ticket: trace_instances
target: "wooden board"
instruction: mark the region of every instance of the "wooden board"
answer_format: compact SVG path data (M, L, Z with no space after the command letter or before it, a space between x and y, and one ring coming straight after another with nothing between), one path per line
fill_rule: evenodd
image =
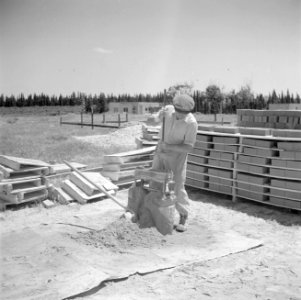
M133 169L137 167L147 167L151 165L152 164L152 160L145 160L147 161L129 162L123 164L115 163L110 163L103 165L103 171L117 171L128 170Z
M51 165L49 166L50 172L50 174L58 174L66 172L70 172L71 170L71 168L65 164L54 164L56 165ZM79 169L83 169L87 167L87 165L79 163L74 162L70 162L70 163L74 168Z
M65 180L62 185L62 189L67 193L73 198L80 203L83 204L87 203L88 201L95 200L99 200L107 196L103 193L100 193L89 196L77 186L69 180ZM110 191L108 193L114 194L116 192Z
M34 178L30 179L20 180L17 181L1 183L0 181L0 193L3 193L8 194L12 192L17 190L29 188L39 186L41 186L42 182L41 178Z
M54 190L56 200L61 204L68 204L73 201L74 201L74 198L67 193L61 188L59 187L55 187L55 192Z
M158 171L149 169L148 169L139 168L135 169L135 178L139 179L150 180L154 180L154 181L163 183L166 182L171 175L171 173L167 172Z
M14 157L10 156L0 155L0 164L1 164L10 168L14 170L20 170L29 166L44 167L49 167L49 164L45 162L38 160L22 158L18 157Z
M101 173L104 177L108 177L109 178L113 181L118 181L123 178L130 177L134 177L135 172L134 168L133 170L115 171L117 172L111 171L102 171Z
M49 174L49 168L47 167L30 167L32 166L26 167L21 168L23 169L18 170L14 170L10 168L3 165L0 165L0 181L7 179L12 180L17 180L17 181L23 178L28 178L44 176Z
M17 204L24 203L30 201L40 200L44 200L47 198L48 194L47 188L45 187L40 187L40 189L38 189L25 192L27 193L11 194L7 195L2 193L0 195L0 200L5 201L11 203Z
M82 190L89 196L91 196L94 194L98 194L99 190L95 187L88 181L77 173L73 172L70 176L70 181L76 185ZM107 191L112 190L117 190L118 186L114 184L109 180L101 175L100 173L96 172L83 172L84 175L90 180L97 185L103 188Z

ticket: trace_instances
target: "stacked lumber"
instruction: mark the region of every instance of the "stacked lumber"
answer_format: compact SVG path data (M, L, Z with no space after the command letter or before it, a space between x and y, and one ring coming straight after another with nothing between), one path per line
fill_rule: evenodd
M138 149L145 147L149 147L157 145L157 144L159 140L159 134L161 126L146 126L145 123L142 127L142 137L138 137L136 138L136 142Z
M9 156L0 155L0 204L1 208L5 208L10 205L14 205L24 203L42 201L46 199L48 195L48 188L49 186L43 178L45 175L49 174L49 164L42 161Z
M104 156L104 162L103 169L101 172L102 175L111 179L115 183L119 186L128 184L134 182L135 169L139 167L150 167L151 165L154 153L156 147L152 146L130 151L114 154Z
M301 110L260 110L242 109L238 109L237 112L237 126L252 127L272 128L281 129L301 129Z
M61 187L54 188L54 196L57 201L62 204L68 204L71 202L76 201L82 204L84 204L90 201L97 201L106 198L105 193L101 192L93 185L87 180L75 172L72 172L68 179L64 180ZM115 194L119 187L111 182L111 181L104 177L98 172L82 172L86 177L95 184L103 189L110 194Z

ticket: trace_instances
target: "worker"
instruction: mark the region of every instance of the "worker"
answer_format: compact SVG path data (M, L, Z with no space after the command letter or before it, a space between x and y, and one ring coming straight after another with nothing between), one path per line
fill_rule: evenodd
M192 150L196 140L197 128L197 121L191 112L194 108L195 104L193 98L186 94L181 94L173 97L173 105L168 105L161 110L158 114L158 118L163 122L159 135L160 138L157 146L152 165L152 169L160 171L172 171L174 177L176 202L175 206L180 215L179 224L175 226L176 230L180 232L183 232L187 230L186 223L188 216L189 199L184 185L185 185L187 162L187 154Z

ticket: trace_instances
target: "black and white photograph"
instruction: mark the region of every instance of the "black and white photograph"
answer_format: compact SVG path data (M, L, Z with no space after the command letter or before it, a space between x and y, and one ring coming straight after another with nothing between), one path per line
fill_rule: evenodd
M0 299L7 300L210 300L301 300L301 0L0 0Z

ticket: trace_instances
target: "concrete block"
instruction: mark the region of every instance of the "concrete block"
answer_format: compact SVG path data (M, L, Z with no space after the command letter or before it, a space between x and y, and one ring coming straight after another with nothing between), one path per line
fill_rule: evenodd
M215 168L208 168L208 174L210 175L219 176L219 170Z
M301 176L301 171L285 170L286 176L287 178L291 178L295 179L300 180Z
M286 177L286 173L285 171L287 170L281 169L270 168L270 174L271 176L280 177Z
M198 164L208 164L208 158L201 157L192 155L189 154L188 157L188 162Z
M218 182L222 185L228 186L232 186L233 184L232 185L232 180L224 179L220 179L220 182Z
M208 188L208 183L206 182L198 181L194 179L188 178L186 178L185 186L186 184L186 186L190 186L198 188Z
M263 157L251 157L251 163L258 165L268 165L270 163L270 159Z
M55 203L52 201L47 199L47 200L42 201L43 206L48 209L49 208L51 208L55 206Z
M281 197L285 198L286 196L286 192L281 190L277 189L271 187L270 190L270 194L273 195L280 197Z
M272 135L276 137L288 137L297 138L301 138L301 130L281 130L273 129L272 131Z
M296 152L292 151L280 151L279 153L279 157L283 159L286 159L295 160L295 156Z
M214 131L215 125L202 125L198 124L198 130L201 131Z
M187 171L187 172L186 176L193 179L201 181L208 181L208 177L207 175L196 173L198 172Z
M223 144L214 144L214 147L212 147L216 150L223 151L225 151L225 145Z
M286 163L287 168L294 169L301 169L301 161L288 160Z
M219 170L218 173L220 177L225 178L233 178L233 174L232 171Z
M243 138L242 140L242 144L245 145L255 146L256 145L256 141L255 139L247 138Z
M248 172L249 172L249 167L250 165L243 163L237 162L237 169L241 171Z
M301 194L300 192L292 191L286 191L285 194L286 198L290 199L297 200L301 201Z
M206 142L210 142L212 141L212 137L211 135L197 134L196 139L199 141Z
M221 159L221 156L222 152L214 151L210 151L209 156L211 158L217 159Z
M292 190L300 191L301 192L301 181L286 181L286 188ZM299 196L301 199L301 193L300 196ZM301 180L301 178L298 179Z
M233 162L227 161L219 161L219 166L223 168L232 169L233 167Z
M262 177L253 175L249 175L248 178L249 185L250 184L264 185L267 184L269 179L266 177Z
M208 159L208 165L211 166L219 167L220 165L220 160L212 159Z
M239 139L236 137L224 137L224 143L227 144L237 144L239 143Z
M288 207L294 209L301 209L300 201L296 201L287 199L285 199L283 203L286 206L284 207Z
M256 145L257 147L266 148L271 148L276 146L276 142L275 141L265 140L256 140Z
M301 141L299 142L278 142L277 145L278 148L281 149L289 151L300 151L301 153Z
M269 184L273 187L286 188L286 183L287 181L285 180L271 179L271 184Z
M242 173L238 173L237 176L237 180L240 181L246 182L249 183L249 175L247 175Z
M287 162L286 160L276 159L272 159L271 161L271 165L274 166L280 167L282 168L286 168L287 166Z
M251 173L262 174L266 174L268 173L268 169L267 167L263 167L259 166L249 165L249 172Z
M212 144L206 142L202 142L197 140L196 141L194 145L194 148L207 149L208 149L212 148Z
M236 153L234 152L238 152L239 148L239 146L227 145L224 146L224 151Z
M251 192L244 190L238 189L237 191L237 195L243 198L249 198L249 193Z
M237 185L238 189L249 190L250 190L250 185L246 183L238 182Z
M204 156L208 156L209 154L209 150L200 149L196 148L195 147L192 151L192 154L197 155Z
M224 144L224 137L217 136L213 136L213 143L217 143Z
M243 135L247 135L264 136L271 135L271 130L268 128L260 128L240 127L239 129L239 133ZM259 124L255 127L264 127L265 124L260 123L256 123ZM253 125L255 125L254 123Z
M221 154L220 158L226 160L234 160L234 154L230 153L224 153L226 152L222 153Z
M219 191L223 193L228 195L232 195L232 187L220 185L219 187Z
M243 149L243 153L247 155L257 155L257 149L255 148L244 147Z
M213 191L219 191L219 184L213 183L209 181L209 189Z
M245 155L241 155L241 153L238 157L238 161L241 162L246 163L250 163L252 159L252 156Z
M228 126L216 126L214 129L215 132L227 133L234 134L238 133L238 127Z
M267 195L259 194L261 193L251 192L250 190L249 194L249 198L254 200L261 201L266 201L268 200L268 196Z
M201 173L207 173L208 171L208 167L204 166L197 165L189 163L187 165L187 170Z
M209 182L211 183L220 184L220 178L214 177L209 177Z
M284 204L284 199L282 198L277 197L273 196L269 196L269 202L276 205L277 206L283 206Z
M257 149L256 153L257 153L258 156L265 157L272 157L276 156L276 152L275 150L263 149Z

